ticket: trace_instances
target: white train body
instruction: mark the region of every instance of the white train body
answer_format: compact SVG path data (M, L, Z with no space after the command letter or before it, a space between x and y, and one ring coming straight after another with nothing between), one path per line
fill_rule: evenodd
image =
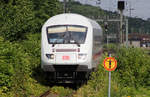
M94 21L83 16L76 14L67 13L65 14L60 14L52 17L46 21L42 28L42 34L41 32L42 37L41 44L41 67L44 71L53 73L51 75L53 79L60 78L60 79L65 78L65 79L70 78L74 78L78 77L82 79L80 75L84 74L83 73L83 71L86 76L95 68L96 68L96 64L93 64L93 56L100 51L101 46L102 30L100 26ZM79 73L81 74L76 74Z

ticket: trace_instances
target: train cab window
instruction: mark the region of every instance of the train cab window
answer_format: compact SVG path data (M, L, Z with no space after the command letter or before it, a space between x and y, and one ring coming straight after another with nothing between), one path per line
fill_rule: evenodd
M48 27L47 30L48 42L51 44L76 44L74 43L83 44L85 41L87 31L87 27L82 26L66 25L64 26L56 26Z

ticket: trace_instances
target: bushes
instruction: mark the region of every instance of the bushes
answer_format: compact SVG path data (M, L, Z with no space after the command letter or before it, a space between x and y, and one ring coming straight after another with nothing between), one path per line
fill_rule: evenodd
M15 84L16 84L17 81L20 81L23 80L19 78L22 76L24 76L24 74L29 72L29 67L30 63L28 59L28 55L24 52L22 47L19 44L15 43L5 42L1 40L0 45L0 79L3 79L1 80L0 81L0 85L2 90L0 91L6 92ZM18 86L18 83L17 84Z
M136 48L123 48L125 47L118 48L114 45L110 45L107 47L104 48L110 50L108 51L113 51L113 52L112 56L116 56L114 57L116 58L118 63L116 64L118 65L115 71L113 73L112 71L111 84L111 96L114 97L137 97L149 97L150 90L149 92L148 88L149 90L149 81L150 75L149 77L150 69L150 56L146 54L144 50ZM73 97L107 97L108 89L108 72L104 69L102 61L104 60L102 59L99 66L98 71L93 73L90 80L89 79L88 84L82 87L78 90L76 95ZM103 58L108 57L106 56L108 55L104 54ZM147 92L142 92L142 90L144 90Z
M14 91L15 94L24 95L28 94L26 90L26 85L25 85L28 80L29 80L32 73L33 72L32 69L33 68L37 67L40 63L40 34L37 34L33 35L28 35L28 40L25 40L20 43L18 42L11 42L5 41L5 43L3 38L0 38L0 80L0 92L2 93L6 93L10 91Z
M131 48L125 49L127 48L122 48L118 50L116 56L118 62L118 66L116 71L119 77L119 81L125 86L129 86L136 87L136 88L142 86L146 86L150 85L149 81L150 75L149 77L150 69L150 65L149 67L150 63L150 56L147 55L143 50L136 48Z
M120 83L124 86L138 87L139 86L146 86L150 85L149 79L150 77L149 75L150 71L150 65L149 67L150 63L150 56L146 53L148 52L140 48L132 48L118 47L112 44L111 45L105 46L104 45L104 49L108 49L106 51L113 53L113 55L117 60L117 66L118 64L115 74L115 76L118 76L118 79Z

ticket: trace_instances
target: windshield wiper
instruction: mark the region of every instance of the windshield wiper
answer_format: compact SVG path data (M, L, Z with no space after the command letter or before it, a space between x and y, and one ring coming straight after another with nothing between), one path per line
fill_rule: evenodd
M71 39L74 43L75 45L76 43L79 48L80 46L80 45L77 41L73 39L71 33L69 33L69 41L71 44Z
M79 43L75 41L75 43L76 43L79 48L80 46L80 44Z
M58 40L55 40L52 45L53 48L57 43Z
M52 46L53 47L56 45L53 43Z
M80 47L80 44L76 41L72 39L70 39L69 42L72 43L77 44L78 47ZM71 42L72 41L74 42Z

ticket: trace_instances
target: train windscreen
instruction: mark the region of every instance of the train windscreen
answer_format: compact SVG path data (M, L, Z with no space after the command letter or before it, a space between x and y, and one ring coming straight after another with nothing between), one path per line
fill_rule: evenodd
M84 44L87 32L87 27L82 26L68 25L62 25L64 26L60 25L62 26L52 26L47 28L48 43L49 42L51 44L77 44L75 43L80 44Z

